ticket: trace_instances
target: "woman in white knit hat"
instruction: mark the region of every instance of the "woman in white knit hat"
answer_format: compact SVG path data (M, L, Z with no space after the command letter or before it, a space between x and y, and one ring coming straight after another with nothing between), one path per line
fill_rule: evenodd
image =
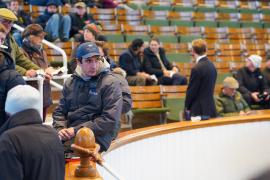
M260 69L261 65L262 59L260 56L256 55L250 55L246 60L246 64L244 68L239 69L236 75L236 78L239 83L239 90L248 104L252 107L250 108L262 109L269 108L270 106L270 90L267 84L267 82Z

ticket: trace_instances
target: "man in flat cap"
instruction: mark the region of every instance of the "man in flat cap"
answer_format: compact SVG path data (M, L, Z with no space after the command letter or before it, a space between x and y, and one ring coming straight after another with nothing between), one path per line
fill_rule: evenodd
M40 69L39 67L32 62L23 54L15 40L10 33L12 27L14 22L18 20L16 16L11 10L4 8L0 8L0 23L1 23L5 26L7 35L5 40L4 45L8 48L4 49L2 49L11 55L11 56L15 62L16 66L16 70L22 75L28 76L31 77L35 77L36 75L36 70Z
M248 105L241 95L237 90L239 87L239 83L232 77L228 77L224 79L223 83L223 87L220 94L219 95L216 99L216 109L219 116L232 116L245 115L249 114L250 110Z

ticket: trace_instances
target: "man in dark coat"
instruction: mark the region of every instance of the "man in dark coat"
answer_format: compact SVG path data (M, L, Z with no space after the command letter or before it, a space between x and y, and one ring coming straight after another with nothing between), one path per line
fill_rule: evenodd
M83 28L88 24L94 23L95 21L91 14L88 14L86 10L86 4L83 2L79 2L75 4L75 11L74 13L70 13L71 23L71 27L70 34L72 38L74 36L76 41L80 41L83 36Z
M158 79L158 83L164 85L186 85L187 83L187 78L179 74L179 69L171 64L167 58L166 56L165 49L161 48L159 39L157 37L153 37L150 41L149 43L149 47L144 49L144 54L143 52L144 58L143 64L144 70L145 72L151 75L155 75Z
M110 71L109 67L102 67L102 60L100 56L99 50L95 43L88 42L80 45L77 51L76 56L78 63L75 72L72 77L66 81L62 92L62 97L58 106L53 113L53 126L58 130L58 134L62 141L64 141L67 148L66 150L69 150L68 145L74 138L75 135L78 130L83 127L88 127L93 131L97 142L101 147L101 151L106 151L109 147L112 141L117 135L120 128L120 119L122 111L123 100L120 82L116 76Z
M207 58L206 53L206 49L207 49L205 41L201 39L197 39L192 42L192 54L196 61L196 65L193 68L191 72L190 82L186 94L186 98L185 102L186 114L190 114L185 118L189 121L190 117L201 116L202 119L207 119L211 117L216 117L216 111L214 97L214 92L215 84L217 76L217 72L212 62Z
M260 69L262 59L260 56L256 55L250 55L246 60L246 66L238 70L236 75L235 76L237 80L239 83L239 91L250 106L252 105L256 105L256 109L257 109L257 105L259 109L270 108L270 89L267 84L267 81Z
M120 67L126 71L127 75L127 80L130 86L136 86L154 85L158 83L153 79L151 79L150 75L144 72L143 71L143 67L141 59L141 56L143 52L144 46L144 41L141 39L134 39L128 49L126 50L120 55L119 60Z
M15 66L14 62L8 53L4 52L5 51L0 50L0 127L3 125L6 120L5 110L5 102L6 100L7 92L14 87L21 84L21 85L25 84L25 82L20 74L15 70Z
M0 129L0 169L1 167L0 179L3 180L64 180L65 172L65 168L64 151L60 140L55 130L48 126L42 124L41 116L39 112L41 95L35 88L28 85L18 85L10 90L8 93L6 102L5 111L11 116ZM20 96L21 92L24 96Z
M54 41L58 39L59 39L64 42L68 41L69 40L69 36L71 25L71 20L68 14L63 16L57 12L57 8L59 4L55 1L52 0L47 2L47 6L45 12L41 15L35 20L35 23L40 24L46 32L47 34L46 39L50 41Z

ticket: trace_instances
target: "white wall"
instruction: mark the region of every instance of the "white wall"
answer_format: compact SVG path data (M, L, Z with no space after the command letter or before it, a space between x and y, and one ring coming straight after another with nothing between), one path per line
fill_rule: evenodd
M178 132L145 139L128 144L112 151L104 157L107 163L126 180L217 180L246 180L265 169L270 167L270 122L258 122L251 123L231 125L203 128ZM112 176L100 169L100 172L105 180L113 180Z

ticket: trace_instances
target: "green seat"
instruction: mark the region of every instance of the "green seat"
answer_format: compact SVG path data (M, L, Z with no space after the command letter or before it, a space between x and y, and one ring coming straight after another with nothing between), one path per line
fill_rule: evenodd
M270 23L264 23L263 26L265 28L270 28Z
M151 10L158 11L171 11L172 9L172 7L171 6L163 5L156 5L152 6L149 6L150 11Z
M216 8L214 7L206 7L200 6L198 7L197 8L197 12L216 12Z
M173 35L157 35L160 41L164 43L178 43L179 42L178 37L179 36Z
M193 27L194 26L194 22L192 21L187 21L175 19L171 19L170 22L171 26L180 26L189 27Z
M227 27L236 28L240 28L241 27L241 23L236 21L220 21L218 23L220 28L221 27Z
M195 23L195 27L202 27L200 26L209 27L218 27L218 23L215 21L196 21Z
M131 8L135 10L140 9L145 10L149 10L149 6L148 6L145 4L137 5L139 4L131 3L126 4Z
M121 34L107 34L105 35L108 41L108 42L121 43L126 42L124 40L124 36Z
M180 121L182 118L182 112L184 111L185 103L185 99L184 97L180 97L178 98L165 98L164 101L164 106L168 108L169 109L169 113L168 114L167 119L175 121Z
M144 23L145 25L158 26L169 26L169 20L165 19L145 19Z
M242 27L245 28L249 27L258 28L263 28L263 24L259 22L242 22Z
M261 9L261 13L264 14L270 14L270 9Z
M150 36L147 34L143 35L145 34L135 34L137 35L133 34L127 34L125 35L126 39L126 42L130 42L134 40L135 39L139 38L143 40L143 41L147 41L147 43L150 39Z
M201 36L199 35L181 35L180 38L180 43L188 43L193 41L193 40L201 38Z
M217 12L222 13L238 13L238 9L236 8L229 8L223 7L219 7L215 10L217 10Z
M193 12L194 10L195 9L191 6L186 6L188 7L182 6L173 6L173 10L179 12Z
M169 108L165 107L161 108L146 108L138 109L134 109L131 111L135 114L142 113L164 113L169 111Z
M224 79L227 77L231 77L233 75L230 73L218 73L217 76L216 84L222 84Z
M167 53L166 55L168 60L171 62L178 62L183 63L190 62L192 58L190 54L188 53Z
M259 10L255 9L254 9L240 8L239 11L240 13L251 14L258 14L261 12Z

